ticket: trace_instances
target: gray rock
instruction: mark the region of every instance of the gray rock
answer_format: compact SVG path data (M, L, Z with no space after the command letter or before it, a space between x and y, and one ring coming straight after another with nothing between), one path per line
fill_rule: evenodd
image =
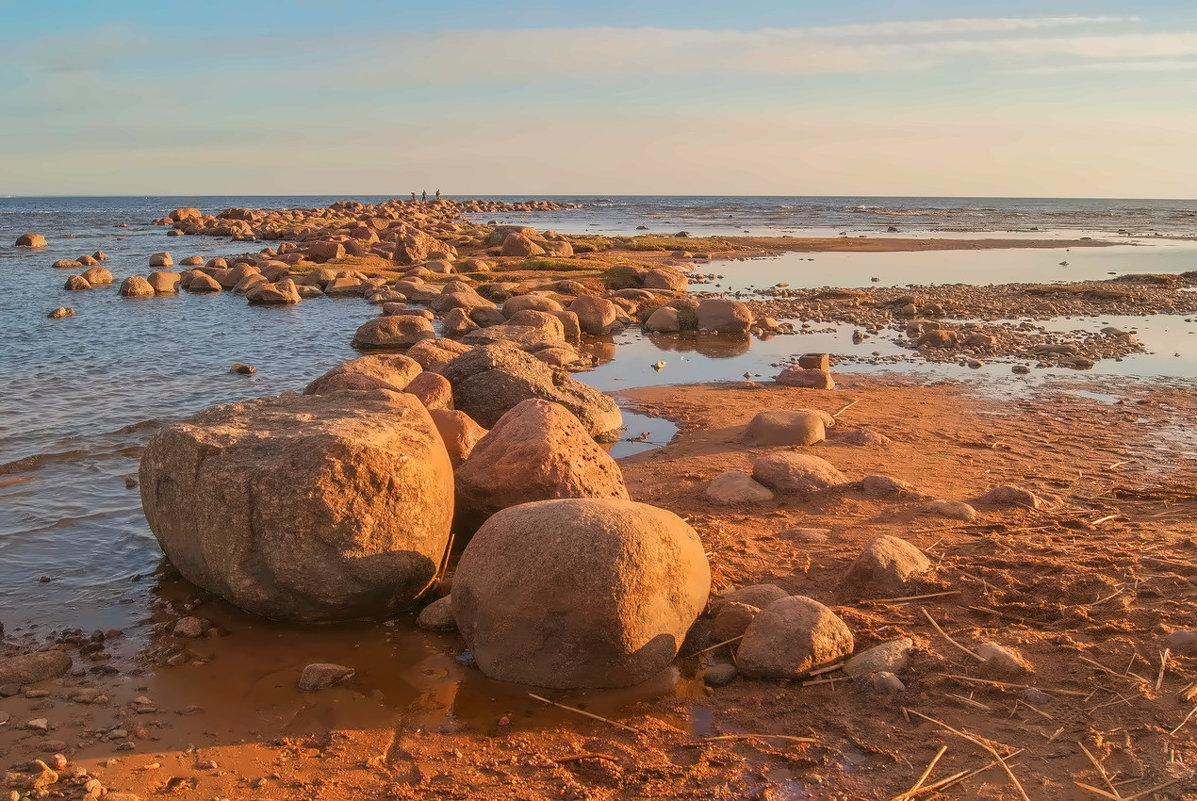
M1197 629L1193 630L1179 630L1169 633L1165 639L1165 645L1175 654L1185 656L1193 656L1197 655Z
M329 663L314 663L306 666L302 672L298 685L301 690L310 691L319 691L352 678L356 673L355 669L341 665Z
M969 504L961 501L933 500L923 507L925 512L946 518L967 522L973 522L977 516L977 511Z
M986 642L978 646L974 651L984 659L980 667L983 673L991 677L1016 676L1024 673L1031 672L1031 666L1017 650L1009 648L990 642Z
M913 485L905 481L884 475L870 475L861 480L861 486L865 494L874 497L888 498L905 496L910 497L918 497L923 495Z
M714 687L721 687L726 685L733 681L738 675L738 671L735 665L731 664L715 664L707 667L703 675L703 680L705 684Z
M878 672L898 673L908 664L910 651L915 647L911 638L900 638L877 645L853 656L845 662L843 670L848 676L859 677Z
M1026 489L1009 485L1002 485L988 491L976 499L977 503L996 506L1028 506L1032 508L1039 508L1041 501L1034 493Z
M416 624L419 628L428 631L451 631L457 628L453 615L451 595L440 598L427 606L417 615Z
M204 635L211 626L210 622L191 616L179 618L173 629L174 636L185 638L198 638Z
M1052 696L1047 693L1032 687L1023 691L1022 698L1027 703L1037 706L1043 705L1053 702Z
M906 687L896 675L890 672L880 671L870 675L869 680L874 690L880 693L892 695L901 693L905 691Z

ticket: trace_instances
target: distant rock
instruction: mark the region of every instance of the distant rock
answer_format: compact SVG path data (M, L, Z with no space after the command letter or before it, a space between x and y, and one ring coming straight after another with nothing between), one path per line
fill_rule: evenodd
M746 437L755 444L765 446L808 446L823 441L826 436L825 426L835 422L826 412L804 409L796 410L767 410L759 412L749 423L746 430Z
M92 289L92 285L81 275L72 275L67 278L63 288L69 291L80 291Z
M24 248L37 249L46 248L47 242L44 236L40 234L30 233L26 233L18 237L15 242L15 246Z
M696 310L698 329L727 334L741 334L747 332L752 326L754 318L747 304L735 300L720 298L709 298L700 302Z
M1037 508L1041 507L1041 501L1036 494L1023 488L1009 485L1003 485L991 489L976 499L976 503L995 506L1019 506Z
M149 267L170 267L174 264L172 256L169 252L162 252L151 255L149 258Z
M144 278L137 276L131 276L123 281L119 290L120 295L126 297L153 297L156 293L153 286Z
M412 345L422 340L435 338L436 334L431 323L423 317L411 315L383 316L369 320L358 328L353 337L353 346L360 349L379 348L398 348Z
M707 486L705 494L709 499L717 503L730 505L734 504L761 503L773 500L774 493L744 472L736 471L727 471L715 477Z
M71 307L60 307L53 310L47 315L49 319L63 319L69 317L74 316L75 312Z
M775 379L775 382L783 386L824 390L831 390L835 388L835 382L828 371L816 369L810 369L797 366L786 367Z
M105 268L97 266L85 270L81 275L92 287L111 284L114 280L112 273Z
M546 251L541 245L522 233L511 233L503 240L500 256L524 257L544 255Z

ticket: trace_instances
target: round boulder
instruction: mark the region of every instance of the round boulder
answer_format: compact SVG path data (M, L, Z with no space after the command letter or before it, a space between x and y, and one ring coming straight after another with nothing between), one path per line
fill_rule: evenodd
M493 679L554 688L595 688L629 686L648 679L669 665L705 604L710 587L710 571L698 533L671 512L635 502L611 499L567 499L535 502L506 509L491 517L467 545L456 571L452 593L454 618L481 671Z
M140 276L131 276L123 281L119 289L119 295L126 297L153 297L156 293L153 286L144 278Z
M826 436L825 428L831 416L821 411L801 409L797 410L767 410L759 412L747 425L746 437L755 444L767 446L808 446L824 440Z
M760 611L748 626L737 654L737 665L742 674L751 678L789 679L798 677L821 665L832 662L852 653L855 639L846 624L827 607L815 600L804 596L792 596L775 601Z
M354 335L352 343L354 347L361 349L406 347L425 339L435 338L435 333L432 323L422 316L410 315L378 317L367 321L358 328Z
M893 536L883 535L869 542L845 574L845 583L876 592L892 594L901 592L906 589L909 581L930 570L930 562L925 555L909 542Z
M40 249L47 247L47 242L44 236L40 234L30 233L26 233L18 237L15 242L15 246L34 249Z
M344 392L325 395L285 395L212 408L156 432L145 448L139 474L143 509L150 526L168 558L186 579L247 611L267 617L303 621L331 621L385 614L409 607L433 577L447 546L453 510L453 479L449 457L427 411L412 396L388 392Z
M539 399L527 399L502 416L486 436L477 443L470 456L455 472L459 512L480 521L502 509L533 501L561 498L628 498L621 470L613 458L595 442L571 412L559 404Z
M304 390L304 395L323 394L347 389L356 390L386 389L395 392L402 392L421 372L421 366L407 355L369 355L350 360L337 365L307 385Z
M737 334L747 332L752 326L754 319L751 311L745 303L725 298L708 298L700 303L696 309L698 328L704 330Z

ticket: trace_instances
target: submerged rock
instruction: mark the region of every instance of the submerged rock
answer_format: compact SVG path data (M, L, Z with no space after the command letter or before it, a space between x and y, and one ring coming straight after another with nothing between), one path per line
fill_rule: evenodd
M356 675L355 669L341 665L329 663L314 663L306 666L301 674L298 685L301 690L310 691L317 691L325 689L347 680Z
M503 510L487 521L466 547L455 574L452 596L455 619L482 672L493 679L554 688L589 688L630 686L649 678L669 665L708 598L711 574L698 533L673 513L643 504L613 499L568 499L531 503Z
M170 561L191 582L248 611L268 617L307 621L326 621L381 614L408 607L433 576L447 545L453 510L453 479L448 454L427 412L413 396L377 391L281 396L215 407L157 432L146 446L139 474L142 503L150 526Z

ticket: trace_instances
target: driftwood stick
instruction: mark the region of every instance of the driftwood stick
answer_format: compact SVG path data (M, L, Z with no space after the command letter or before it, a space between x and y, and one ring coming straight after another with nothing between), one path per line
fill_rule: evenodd
M919 609L939 634L951 644L980 662L986 661L977 654L954 640L948 635L944 631L925 608Z
M948 746L942 746L913 786L904 792L895 797L890 801L905 801L915 794L924 783L929 776L935 766L946 751Z
M709 652L721 647L741 640L746 635L740 635L697 651L694 655L697 655Z

